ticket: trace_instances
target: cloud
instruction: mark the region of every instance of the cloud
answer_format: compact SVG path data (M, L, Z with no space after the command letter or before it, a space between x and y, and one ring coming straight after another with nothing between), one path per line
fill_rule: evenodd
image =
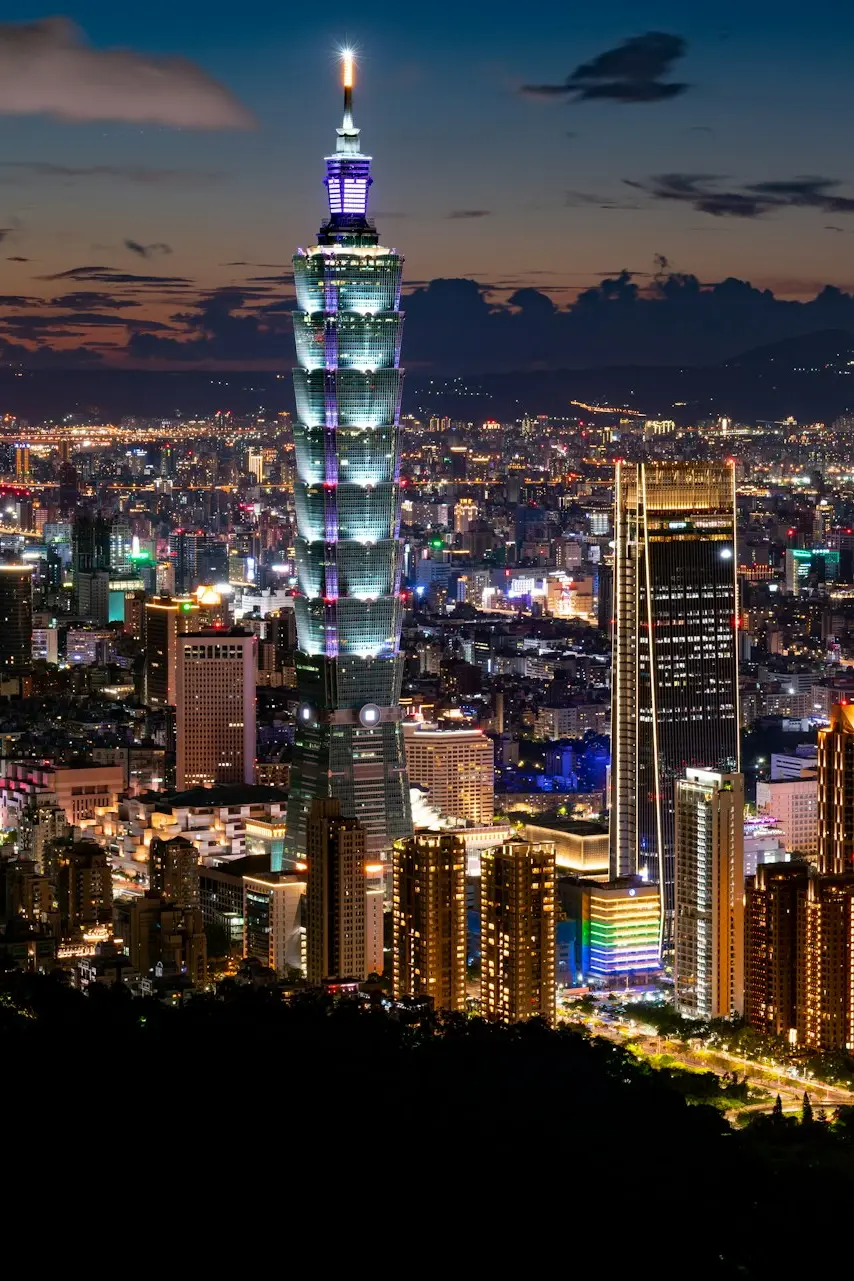
M153 333L133 333L128 344L128 354L138 359L174 362L213 362L246 363L261 360L279 363L286 342L293 335L289 315L247 315L247 301L254 298L257 291L227 286L210 292L200 299L196 310L171 317L174 324L182 326L184 332L175 337L161 337Z
M717 184L725 182L725 178L713 175L676 172L654 176L644 181L624 180L625 184L657 200L689 204L696 211L719 217L759 218L785 208L812 208L835 214L854 214L854 198L838 195L835 190L841 184L836 180L812 176L747 184L722 189Z
M653 31L628 39L621 44L599 55L589 62L580 64L561 84L525 84L520 92L529 96L562 98L567 101L611 100L626 103L646 103L671 99L685 92L689 86L685 83L668 82L661 79L686 52L688 44L682 36Z
M8 256L5 261L21 263L29 262L31 260L29 258L17 255L12 256Z
M66 18L51 18L24 24L0 23L0 115L44 114L72 121L104 120L154 123L195 129L246 128L252 126L252 117L232 93L195 64L182 58L143 55L127 50L98 50L88 45L84 33Z
M492 211L479 209L463 209L451 211L446 217L452 220L466 220L483 218L490 215Z
M281 274L277 275L269 275L248 278L250 283L255 284L283 284L290 285L293 281L293 271L285 271Z
M44 305L58 308L66 307L74 310L90 310L121 309L141 306L138 302L122 298L116 298L109 294L97 291L78 291L59 296L50 300Z
M38 277L39 279L50 282L64 280L87 281L117 285L163 286L172 289L186 289L191 287L193 282L187 278L175 276L141 275L123 272L108 266L93 265L77 267L61 272Z
M57 314L32 313L7 315L0 318L0 327L18 338L34 340L44 337L64 336L73 329L77 335L85 336L88 330L104 328L121 329L131 332L158 331L170 330L170 325L157 321L127 319L120 316L86 312L66 312Z
M132 239L124 239L124 245L129 251L136 255L146 259L159 255L167 255L173 252L171 246L162 242L157 242L149 244L143 244Z
M15 228L0 228L0 244L10 235L15 231Z
M565 199L566 207L597 207L604 210L637 210L640 206L635 202L620 200L599 194L576 191L567 191Z
M532 287L533 273L511 271L491 280L445 279L407 282L404 362L410 369L471 376L529 370L553 371L638 366L711 366L747 349L825 330L839 330L854 335L854 291L821 286L809 277L753 282L730 278L711 283L674 270L667 254L659 252L644 271L622 269L605 272L597 283L578 292ZM59 341L85 343L89 352L107 351L111 362L174 368L267 368L279 370L292 359L292 287L265 290L247 283L200 292L190 283L175 305L151 323L140 318L140 309L123 314L122 287L108 284L53 296L49 302L10 295L2 302L14 311L11 317L0 317L0 329L19 344L13 352L0 345L8 362L40 365L85 364L87 355L79 346L66 358ZM91 268L109 281L124 275L105 268Z
M127 166L108 164L85 166L76 166L44 161L0 161L0 182L19 181L26 177L61 180L69 183L79 179L91 180L104 179L111 181L118 179L144 185L174 185L178 186L206 184L221 180L224 175L218 171L203 171L186 168L178 169L155 169L144 166Z

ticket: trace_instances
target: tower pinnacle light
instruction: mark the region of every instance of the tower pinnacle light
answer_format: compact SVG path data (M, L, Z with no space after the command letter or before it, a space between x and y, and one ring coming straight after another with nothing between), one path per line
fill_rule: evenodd
M402 673L399 645L401 625L400 454L399 420L402 380L399 359L403 318L400 308L402 259L396 250L383 248L368 213L371 157L362 153L352 113L354 57L346 50L340 55L345 114L334 153L325 158L329 215L320 228L316 247L298 251L293 260L297 307L293 315L298 363L294 373L297 419L295 425L298 596L295 601L299 651L296 662L299 704L287 819L287 846L294 855L305 855L308 816L314 799L337 797L344 817L357 817L366 828L369 854L378 855L410 830L409 798L405 775L399 701Z

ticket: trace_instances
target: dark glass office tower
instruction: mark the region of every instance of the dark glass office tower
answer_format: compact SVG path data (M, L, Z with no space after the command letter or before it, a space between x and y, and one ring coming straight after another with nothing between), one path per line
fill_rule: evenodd
M299 367L294 374L297 415L295 424L298 593L296 608L298 647L296 666L300 699L287 822L287 845L296 856L306 852L306 821L314 799L333 797L340 801L342 816L357 818L365 829L369 853L376 855L411 830L399 710L402 669L398 648L402 618L399 470L400 461L399 417L402 375L398 362L403 318L400 307L402 259L396 250L380 247L375 227L367 216L371 157L362 154L352 115L353 58L343 57L344 118L334 153L325 159L329 212L313 248L298 251L293 260L297 301L294 322Z
M0 676L4 679L23 675L30 671L32 663L32 564L25 564L2 560L0 564Z
M663 886L662 943L666 951L670 946L674 895L674 815L675 781L690 766L732 773L740 770L737 634L738 608L734 469L731 464L618 464L616 474L612 695L611 876L638 874Z

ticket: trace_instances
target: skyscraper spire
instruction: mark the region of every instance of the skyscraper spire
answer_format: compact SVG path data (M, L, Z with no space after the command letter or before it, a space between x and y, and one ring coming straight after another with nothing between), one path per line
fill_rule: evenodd
M344 89L344 130L352 129L353 125L352 114L352 93L354 82L354 57L352 51L344 50L341 55L342 67L342 81Z
M344 91L344 113L342 126L337 129L336 153L326 157L326 179L330 218L321 231L321 238L336 240L342 235L363 237L359 243L364 243L366 233L376 244L376 235L367 219L368 193L372 180L370 173L371 157L361 153L359 140L360 130L353 125L352 100L355 66L353 53L347 49L341 55L342 79Z

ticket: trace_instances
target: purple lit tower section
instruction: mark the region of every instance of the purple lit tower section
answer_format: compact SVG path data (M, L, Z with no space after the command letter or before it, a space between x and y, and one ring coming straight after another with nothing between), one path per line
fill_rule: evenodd
M402 259L396 251L383 248L367 215L371 158L362 153L352 114L353 59L346 53L343 58L344 116L334 154L325 158L329 216L321 226L316 247L298 251L293 261L297 301L294 322L298 367L293 373L298 418L295 423L298 594L296 608L298 639L297 676L300 699L288 805L286 850L293 859L305 855L307 819L315 798L339 798L343 815L359 818L366 830L370 854L377 857L411 829L399 703L402 669L399 647L401 625L400 454L399 418L402 378L399 361L403 317L400 308Z

